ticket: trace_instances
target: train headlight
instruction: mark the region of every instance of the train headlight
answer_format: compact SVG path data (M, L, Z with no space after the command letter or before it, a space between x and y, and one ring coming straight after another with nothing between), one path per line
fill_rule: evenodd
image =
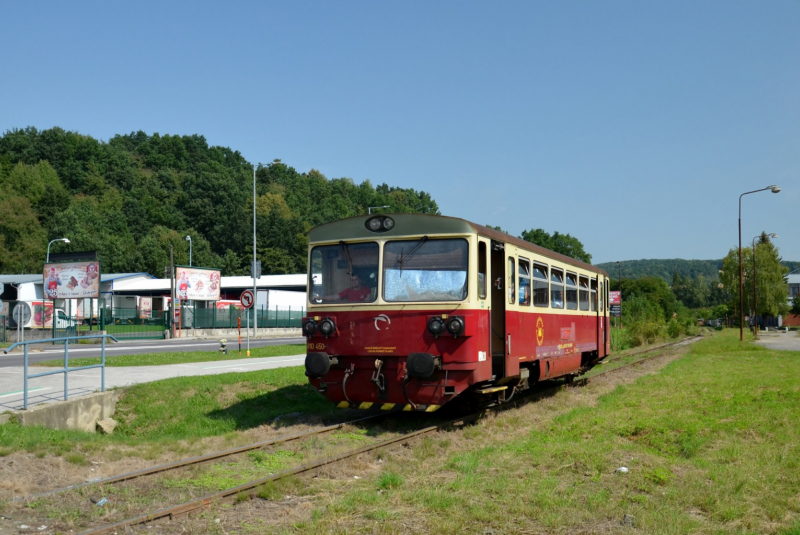
M334 323L333 319L329 318L324 318L319 324L319 330L326 338L332 334L336 331L335 323Z
M437 337L445 331L445 323L443 319L439 317L431 317L428 321L427 326L428 330L436 337Z
M464 319L458 316L453 316L448 319L446 323L446 327L449 332L455 336L459 334L463 333L465 326Z
M383 216L376 216L367 220L365 224L367 229L373 232L385 232L391 230L395 225L394 220L389 217Z
M302 328L302 332L306 337L310 337L314 335L317 331L318 327L316 321L312 318L307 318L303 321Z

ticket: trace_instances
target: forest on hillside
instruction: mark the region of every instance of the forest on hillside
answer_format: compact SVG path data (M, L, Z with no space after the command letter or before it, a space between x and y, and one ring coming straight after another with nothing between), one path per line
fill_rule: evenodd
M609 262L597 264L599 268L606 270L612 278L617 279L620 275L624 279L638 279L648 277L658 277L671 284L676 274L682 279L697 279L700 275L707 280L715 280L719 278L719 270L722 269L723 260L647 259L635 260L620 261L620 269L618 269L617 262ZM781 261L782 265L787 267L790 271L800 267L800 262L794 261Z
M172 244L177 265L189 264L189 243L184 237L192 236L192 265L221 268L223 275L248 274L253 252L253 166L237 150L209 145L202 135L183 136L136 133L115 136L106 142L59 128L41 130L32 127L7 131L0 140L0 274L40 273L49 240L68 237L70 244L55 243L50 252L98 251L104 273L146 272L163 278ZM278 160L256 167L257 254L265 274L304 273L309 229L322 223L367 213L368 207L389 205L388 212L439 214L438 206L427 192L364 181L358 185L350 178L329 179L314 169L302 173Z

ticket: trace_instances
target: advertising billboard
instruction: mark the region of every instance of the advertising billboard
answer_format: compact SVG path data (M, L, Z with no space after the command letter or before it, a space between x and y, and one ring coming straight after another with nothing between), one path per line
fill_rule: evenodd
M49 263L44 264L43 279L44 299L100 298L100 261L85 261L83 262Z
M612 305L620 305L622 300L621 297L621 291L609 291L609 304Z
M220 270L216 269L191 267L177 266L175 276L176 283L175 284L177 298L181 300L195 300L218 301L220 298Z
M152 298L148 297L139 297L139 319L150 319L152 315Z

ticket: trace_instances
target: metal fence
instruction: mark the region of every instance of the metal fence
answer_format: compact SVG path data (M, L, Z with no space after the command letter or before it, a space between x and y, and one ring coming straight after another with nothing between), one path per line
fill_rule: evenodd
M0 316L0 341L7 341L18 326L11 312L20 303L26 310L26 315L19 318L26 331L39 330L46 332L61 343L63 338L79 335L90 335L103 330L119 339L163 339L170 327L169 311L153 310L144 314L136 309L112 308L110 300L101 298L84 311L72 309L70 301L56 302L54 307L52 301L9 302L9 316ZM182 305L180 329L236 329L241 319L241 329L253 324L254 315L258 313L258 328L300 328L305 312L304 308L277 308L246 309L232 305L225 308L199 306L198 302ZM26 339L24 333L17 338Z
M194 304L181 306L181 328L186 329L236 329L241 320L241 327L252 326L255 314L258 313L258 328L300 328L306 310L302 308L291 309L293 308L281 309L277 307L273 309L245 309L232 306L225 308L201 308Z
M168 328L168 312L154 310L147 314L142 314L136 309L107 308L101 306L100 313L100 328L120 339L163 339Z

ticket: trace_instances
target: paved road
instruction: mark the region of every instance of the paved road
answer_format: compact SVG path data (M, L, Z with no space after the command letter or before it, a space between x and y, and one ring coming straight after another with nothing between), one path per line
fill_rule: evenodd
M216 339L191 339L184 338L169 340L125 341L118 343L106 343L106 356L123 355L164 352L191 351L218 351L220 342ZM29 364L59 358L63 358L64 350L63 346L55 346L51 344L38 344L29 347ZM250 343L251 349L270 345L293 344L304 344L306 340L301 337L288 337L286 338L251 338ZM82 345L70 344L69 353L71 358L100 356L101 350L99 345ZM15 352L8 354L0 353L0 368L18 366L23 366L23 354ZM238 350L238 340L229 339L229 350ZM244 352L247 341L243 339L242 346Z
M800 351L800 333L793 331L788 333L768 332L761 332L759 335L759 340L754 343L767 347L770 349L777 350Z
M107 367L105 371L106 389L181 376L207 375L234 372L242 372L302 365L306 355L295 355L280 357L255 358L221 361L154 366L126 367ZM0 413L6 410L18 410L23 408L23 392L24 372L21 366L0 368ZM29 407L37 404L64 401L64 380L63 373L29 380ZM92 369L69 373L68 386L69 399L101 390L101 369ZM29 372L34 374L45 372L49 369L37 367Z

